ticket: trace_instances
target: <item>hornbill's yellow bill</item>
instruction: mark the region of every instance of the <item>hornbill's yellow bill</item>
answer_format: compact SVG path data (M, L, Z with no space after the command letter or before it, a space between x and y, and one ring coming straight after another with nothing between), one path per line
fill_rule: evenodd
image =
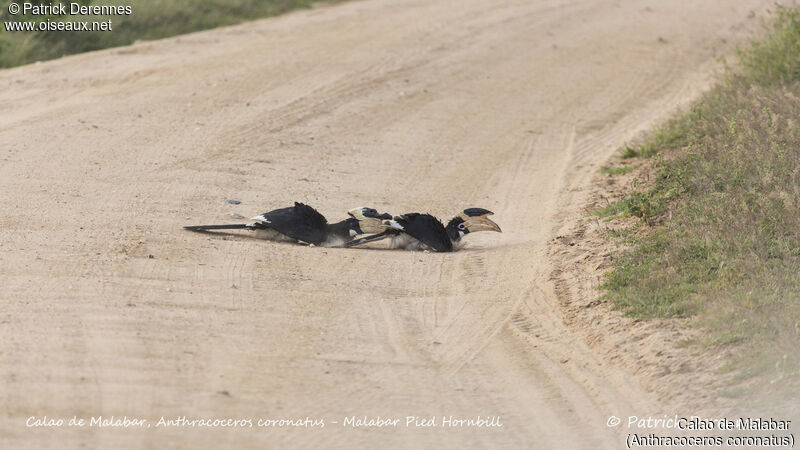
M460 217L464 220L465 227L471 232L484 231L489 231L502 232L502 231L498 224L486 217L494 213L484 210L480 212L484 212L479 215L469 215L468 211L473 209L468 209L458 215Z

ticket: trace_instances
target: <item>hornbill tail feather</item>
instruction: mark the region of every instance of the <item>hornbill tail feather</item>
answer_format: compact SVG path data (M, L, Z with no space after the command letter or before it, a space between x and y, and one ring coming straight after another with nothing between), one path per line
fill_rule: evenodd
M211 230L224 229L252 229L253 227L247 224L229 224L225 225L210 225L188 226L184 226L184 229L191 231L200 232Z

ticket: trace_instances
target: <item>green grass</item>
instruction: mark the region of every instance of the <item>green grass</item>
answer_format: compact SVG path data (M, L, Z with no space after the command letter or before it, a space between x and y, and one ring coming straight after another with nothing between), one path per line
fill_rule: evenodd
M144 0L116 1L76 0L61 3L80 3L86 5L131 5L132 15L82 17L78 16L11 16L7 9L12 0L0 1L0 21L48 21L97 21L112 20L113 31L74 31L12 32L0 28L0 68L6 68L83 52L131 44L137 40L152 40L241 22L280 14L293 9L310 7L315 0ZM19 5L24 2L15 0Z
M603 285L606 298L627 314L636 318L691 317L705 331L702 345L738 345L750 351L742 351L737 367L755 367L772 377L800 377L800 19L797 9L779 8L772 33L738 52L739 64L691 109L668 122L643 143L623 150L622 158L651 157L657 174L648 186L635 188L628 196L596 212L601 217L634 216L641 218L638 231L625 238L632 250L617 258Z
M651 157L657 154L661 150L668 148L675 148L687 145L692 137L693 130L691 126L698 111L692 110L689 114L674 118L664 126L654 131L649 139L642 143L634 147L626 146L622 154L622 158L625 159L636 157Z
M634 169L630 166L621 166L619 167L605 167L601 168L601 173L606 174L611 176L629 173Z

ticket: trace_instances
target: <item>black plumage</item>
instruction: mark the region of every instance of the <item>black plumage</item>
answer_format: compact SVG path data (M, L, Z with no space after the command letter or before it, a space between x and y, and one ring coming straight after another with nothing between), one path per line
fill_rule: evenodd
M363 220L356 219L354 215L350 213L351 217L337 223L329 224L326 218L312 207L302 203L295 202L294 206L272 210L251 219L253 222L245 224L186 226L187 230L200 232L223 229L246 229L256 231L264 231L263 236L269 239L278 240L291 240L302 243L326 246L341 245L355 236L365 232L362 228L366 221L373 220L379 221L389 215L379 215L373 208L358 208ZM374 228L369 228L366 232L374 232Z
M449 236L445 227L439 219L429 214L410 213L393 218L396 225L392 223L392 228L399 232L403 232L416 239L432 250L439 252L448 252L453 251L453 243ZM398 226L403 228L396 228Z
M382 220L386 230L375 235L349 241L345 246L350 247L384 239L391 238L390 248L402 248L412 250L430 250L440 252L450 252L455 250L460 243L462 237L470 232L487 230L501 232L500 227L486 216L494 214L492 212L481 208L467 208L450 220L446 226L438 219L430 214L410 213L397 216L390 220Z
M274 210L263 214L252 219L259 227L270 228L295 240L316 245L321 245L331 232L327 219L314 208L305 204L296 202L294 206ZM337 226L336 234L341 235L342 231ZM349 238L349 235L339 236ZM354 219L346 219L345 222Z

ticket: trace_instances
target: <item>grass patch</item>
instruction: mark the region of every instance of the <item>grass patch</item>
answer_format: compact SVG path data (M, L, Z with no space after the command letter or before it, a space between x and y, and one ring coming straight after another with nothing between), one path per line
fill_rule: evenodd
M636 187L628 196L596 212L600 217L635 216L642 219L632 240L632 249L617 259L604 284L605 297L628 315L639 318L694 316L707 333L702 344L712 346L737 344L753 350L735 362L738 368L758 368L757 373L777 377L800 378L800 180L800 17L797 9L779 7L771 34L738 53L739 65L687 112L671 120L642 144L624 149L622 157L654 157L655 176L647 187ZM740 371L750 377L754 371Z
M633 167L629 166L621 166L619 167L605 167L601 168L601 173L606 174L611 176L623 174L627 174L633 170Z
M53 1L54 5L76 3L87 5L131 5L132 15L94 16L10 15L7 10L10 3L24 3L17 0L0 0L0 21L30 21L34 22L57 21L112 21L113 31L52 31L40 32L0 31L0 68L6 68L83 52L131 44L137 40L153 40L238 23L249 20L277 15L294 9L310 7L315 1L311 0L136 0L127 2L87 0ZM48 5L52 2L41 2Z
M649 158L658 154L661 150L683 147L689 143L694 131L692 127L693 120L698 119L697 115L702 112L697 109L692 109L687 115L683 115L672 119L665 125L655 130L649 138L642 143L633 147L629 146L625 147L621 156L624 159L639 157Z
M593 212L600 218L625 217L634 216L640 218L645 224L652 225L655 221L659 220L668 206L670 201L678 192L677 188L673 187L659 191L654 189L642 191L634 191L621 199Z

